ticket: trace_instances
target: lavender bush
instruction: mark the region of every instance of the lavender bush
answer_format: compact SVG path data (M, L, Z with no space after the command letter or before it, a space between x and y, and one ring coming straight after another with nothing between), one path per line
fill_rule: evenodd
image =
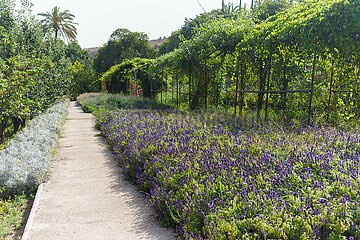
M51 153L57 142L57 138L60 132L62 123L66 118L68 101L58 103L49 108L47 111L30 121L26 127L13 138L5 149L0 151L0 197L4 197L10 194L15 194L32 189L41 183L45 181L49 173Z
M143 191L147 192L150 203L158 211L167 224L176 226L181 237L188 239L360 239L360 138L360 134L331 129L306 128L300 131L290 131L282 129L260 129L234 133L223 126L207 123L199 120L196 115L191 116L172 113L161 113L141 110L122 110L104 115L97 120L101 130L113 147L117 159L127 178L135 181Z

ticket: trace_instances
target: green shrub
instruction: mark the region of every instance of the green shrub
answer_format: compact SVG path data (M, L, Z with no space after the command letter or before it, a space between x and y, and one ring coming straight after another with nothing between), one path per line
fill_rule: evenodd
M28 201L25 195L20 195L22 196L15 196L14 198L10 198L6 200L0 199L0 238L2 239L11 234L17 229L21 226L23 214L28 205L27 201Z

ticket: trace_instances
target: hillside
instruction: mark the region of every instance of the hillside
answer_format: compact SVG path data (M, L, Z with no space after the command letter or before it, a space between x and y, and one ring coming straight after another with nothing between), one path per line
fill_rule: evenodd
M91 48L84 48L84 50L88 52L91 56L92 60L98 52L98 51L100 47L93 47Z
M167 39L168 38L163 38L159 37L161 38L154 40L149 40L149 43L152 48L156 50L158 50L160 45L162 45ZM92 60L98 52L98 51L100 47L93 47L91 48L84 48L85 51L89 52L89 55L90 53Z
M161 45L168 39L164 37L165 38L161 38L161 36L159 39L155 40L149 40L149 43L152 48L156 50L158 50Z

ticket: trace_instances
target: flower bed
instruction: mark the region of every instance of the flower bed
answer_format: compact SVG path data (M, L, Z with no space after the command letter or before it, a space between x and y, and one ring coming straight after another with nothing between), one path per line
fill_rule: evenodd
M101 116L98 121L101 130L113 148L126 177L136 182L142 191L147 192L150 203L161 215L165 223L176 226L179 233L183 238L191 239L360 239L360 138L358 134L331 129L320 129L308 128L297 132L280 129L252 130L245 132L232 133L227 128L214 124L207 124L195 115L191 116L172 113L132 110L122 110Z
M7 147L0 151L0 197L16 194L33 189L46 180L49 174L51 155L52 150L56 145L58 136L60 132L62 123L65 119L67 112L68 101L56 104L51 107L44 113L29 121L28 125L12 139Z

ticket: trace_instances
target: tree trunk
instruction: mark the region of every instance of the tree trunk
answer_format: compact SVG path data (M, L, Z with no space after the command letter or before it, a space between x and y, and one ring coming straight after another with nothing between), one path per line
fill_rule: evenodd
M201 89L202 89L201 85L202 87L202 81L198 81L196 91L194 96L192 97L191 108L193 110L197 108L198 108L200 99L200 95L202 94Z
M26 119L22 119L21 122L21 127L24 128L26 124Z
M0 143L4 142L5 138L4 140L4 134L6 127L6 119L0 122Z
M195 95L192 96L191 109L193 110L199 107L202 102L205 106L207 105L206 101L207 95L206 96L207 88L207 83L206 76L205 72L207 71L206 68L204 66L205 71L203 76L201 75L200 74L200 79L198 79L196 88ZM205 101L201 102L201 97ZM193 82L192 84L194 85Z
M14 117L12 121L13 125L14 134L16 134L19 130L21 123L21 119L17 117Z

